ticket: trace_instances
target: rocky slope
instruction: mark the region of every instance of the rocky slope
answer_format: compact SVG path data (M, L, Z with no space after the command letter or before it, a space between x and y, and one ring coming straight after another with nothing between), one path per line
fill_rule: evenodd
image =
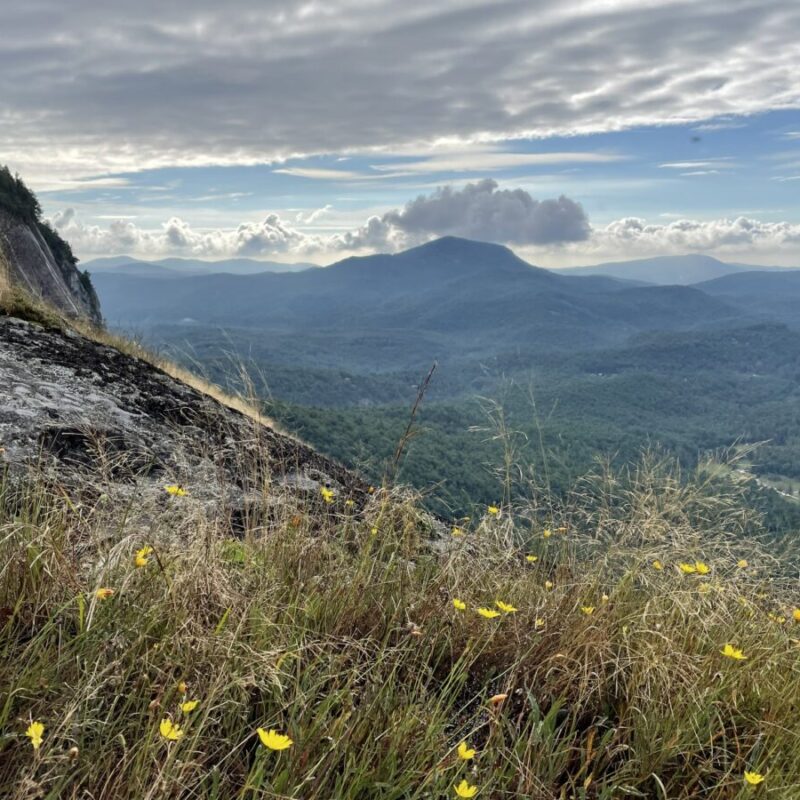
M54 253L39 225L26 222L0 207L0 269L4 270L12 283L17 283L32 295L42 298L68 316L87 318L97 325L102 323L99 301L87 275L79 270L72 260L62 254Z
M333 509L352 499L359 508L367 497L367 487L352 473L309 448L182 383L147 362L66 329L47 329L35 323L0 315L0 461L14 480L35 472L55 478L75 496L94 502L99 498L125 504L144 527L161 514L169 499L165 485L187 486L188 495L181 498L181 519L190 520L192 508L217 514L234 533L252 525L252 514L269 514L290 495L301 494L313 503L322 503L321 487L334 489Z

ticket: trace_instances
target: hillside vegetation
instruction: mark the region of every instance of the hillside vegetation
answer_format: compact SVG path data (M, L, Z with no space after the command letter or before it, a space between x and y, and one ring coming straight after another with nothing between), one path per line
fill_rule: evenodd
M175 526L192 486L166 488L163 515L155 515L147 532L129 526L125 503L105 493L83 498L34 474L27 484L0 486L0 795L12 798L287 798L352 800L471 797L487 798L795 798L800 790L800 671L798 667L796 553L764 550L757 518L743 509L737 489L712 465L684 477L670 463L646 457L635 470L621 474L599 473L578 483L557 512L536 487L453 528L443 543L431 538L431 522L412 496L379 487L360 511L343 496L323 492L304 500L287 494L280 513L252 521L241 538L231 539L212 509Z

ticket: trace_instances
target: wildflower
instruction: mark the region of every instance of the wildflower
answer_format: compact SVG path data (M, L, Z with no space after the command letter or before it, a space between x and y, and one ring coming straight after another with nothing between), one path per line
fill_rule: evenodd
M745 559L741 559L737 561L737 567L740 569L744 569L748 567L749 565L747 560Z
M261 728L257 728L257 733L262 744L269 749L279 751L289 748L293 744L293 740L287 736L279 733L273 729L267 731Z
M98 588L95 593L96 597L101 600L105 600L113 596L115 592L113 589L104 587L102 588Z
M375 492L375 487L371 485L370 485L367 490L369 494L374 494Z
M465 602L457 598L453 598L452 602L455 609L461 611L465 611L467 606Z
M554 585L552 581L548 580L546 580L544 584L545 590L549 590L553 589Z
M176 687L179 693L184 694L186 693L188 688L187 684L184 680L180 680L182 681L179 681Z
M544 626L545 622L544 618L538 616L535 620L534 627L538 629L539 628Z
M45 727L40 721L33 721L28 727L25 732L25 735L30 739L33 750L38 750L42 743Z
M179 485L167 485L163 488L169 495L174 496L186 496L188 493L188 491Z
M543 538L547 539L551 537L552 533L553 532L549 529L545 529L543 532Z
M170 741L177 741L183 737L184 733L180 727L176 725L168 718L163 718L160 724L159 730L162 737Z
M679 568L683 574L694 574L697 570L695 564L684 563L680 563Z
M454 526L452 530L452 535L456 537L463 536L465 532L464 531L461 527L455 526Z
M351 508L355 506L355 501L351 499L347 499L345 502L345 506L349 508Z
M538 556L532 554L528 554L527 556L526 554L526 561L530 563L534 563L538 560Z
M601 597L601 601L603 604L608 603L609 599L609 595L608 595L604 593Z
M595 607L591 606L581 606L581 610L584 614L589 615L593 614Z
M481 616L487 619L492 619L500 616L500 612L489 608L483 607L477 608L477 613Z
M492 696L488 701L490 705L496 707L503 703L506 698L507 700L508 694L506 693L500 693Z
M792 613L792 614L794 621L800 623L800 608L795 608Z
M500 508L496 506L492 505L490 505L487 509L488 513L493 516L497 516L500 512Z
M326 487L321 487L320 490L321 495L325 503L332 503L334 498L334 491Z
M662 571L663 569L663 565L661 561L659 560L654 560L652 563L652 567L657 571Z
M378 533L378 528L376 527L372 527L370 531L370 532L372 536L376 536Z
M466 741L462 741L458 746L457 751L459 757L463 760L471 760L476 754L476 750L469 747Z
M728 643L724 647L720 652L725 656L734 660L745 660L747 657L744 655L742 650L734 647L733 645Z
M697 574L704 575L708 574L710 572L710 568L705 562L698 561L694 563Z
M786 618L784 616L769 612L767 617L774 623L782 625L786 622Z
M135 553L134 563L137 568L141 568L146 567L149 561L148 556L153 552L153 548L149 546L144 546Z
M765 780L765 776L757 772L753 771L745 771L743 776L745 783L751 786L756 786L760 784Z
M461 798L473 798L479 789L476 785L470 785L464 778L460 783L454 786L455 794Z
M502 612L507 614L516 612L518 609L512 605L506 603L496 599L495 603L496 607Z
M184 702L180 706L180 708L183 713L189 713L196 709L199 704L199 700L192 700Z

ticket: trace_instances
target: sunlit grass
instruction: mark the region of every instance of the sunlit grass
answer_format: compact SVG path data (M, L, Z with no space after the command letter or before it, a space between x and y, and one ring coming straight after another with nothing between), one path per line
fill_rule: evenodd
M526 504L503 507L431 546L429 521L411 497L379 490L359 512L339 497L284 498L283 515L238 541L218 530L213 514L185 541L156 519L145 538L116 519L113 498L95 506L65 500L62 488L34 482L17 495L5 486L0 519L0 796L60 798L305 798L309 800L452 797L477 787L476 798L797 797L800 790L800 648L793 610L800 604L786 562L746 537L748 523L731 498L680 482L663 468L645 468L623 480L582 485L570 504L546 515Z

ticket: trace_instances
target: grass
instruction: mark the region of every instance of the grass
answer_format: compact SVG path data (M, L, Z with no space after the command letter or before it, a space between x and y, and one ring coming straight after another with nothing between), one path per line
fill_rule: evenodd
M285 496L280 513L239 539L230 539L211 510L194 520L190 538L173 530L174 509L192 496L163 498L171 513L153 517L147 532L131 523L120 499L107 495L88 505L61 486L38 479L0 492L0 796L12 798L302 798L308 800L451 798L462 779L479 788L477 798L795 798L800 796L800 652L792 612L798 603L794 555L760 545L758 521L741 508L735 487L724 490L701 472L689 481L669 463L649 458L627 474L599 473L576 486L567 505L556 510L539 504L535 492L462 526L467 532L437 545L415 499L397 490L378 490L361 511L336 498ZM260 744L257 728L288 734L294 744L279 753ZM500 599L518 610L485 620L475 611ZM43 744L35 750L24 733L32 720L44 724ZM169 742L158 730L164 718L181 727L181 739ZM709 575L683 575L677 564L707 562ZM743 650L746 660L728 659L719 652L729 643ZM767 776L757 788L744 784L745 769ZM455 749L465 740L478 754L468 762ZM151 546L145 567L134 566L136 551ZM185 700L200 701L191 713L179 710ZM103 586L115 592L104 600L96 595Z

